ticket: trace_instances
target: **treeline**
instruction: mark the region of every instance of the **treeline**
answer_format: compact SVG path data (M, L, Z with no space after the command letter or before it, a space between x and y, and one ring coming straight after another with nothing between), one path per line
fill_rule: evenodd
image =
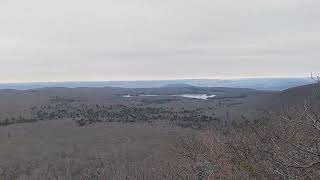
M81 104L74 100L61 98L62 97L57 97L51 100L49 105L34 106L30 109L31 113L31 118L22 117L7 119L1 122L0 126L4 126L16 123L32 122L41 121L63 119L73 119L77 125L82 126L88 125L93 123L102 122L148 122L165 120L179 125L183 127L197 128L197 129L206 127L210 123L216 123L221 121L213 115L207 115L202 112L201 109L189 110L184 110L177 111L172 108L166 107L153 107L135 106L115 105L87 104Z

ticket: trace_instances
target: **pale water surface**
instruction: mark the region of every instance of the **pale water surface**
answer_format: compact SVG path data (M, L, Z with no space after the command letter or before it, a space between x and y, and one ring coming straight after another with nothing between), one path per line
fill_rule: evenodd
M196 99L207 100L208 98L212 98L216 96L216 95L199 94L198 94L180 94L176 95L167 95L170 96L183 97L187 98ZM163 96L167 96L165 95L140 95L138 96L145 97L152 97ZM129 95L125 95L122 97L129 98L134 96Z
M208 98L212 98L216 96L216 95L199 94L184 94L180 95L175 95L173 96L178 96L188 98L196 99L207 100Z

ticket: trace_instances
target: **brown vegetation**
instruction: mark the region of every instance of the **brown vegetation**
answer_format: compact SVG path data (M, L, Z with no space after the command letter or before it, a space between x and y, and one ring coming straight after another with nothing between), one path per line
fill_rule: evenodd
M0 141L2 148L0 152L0 179L17 179L21 180L46 179L91 179L178 179L202 180L221 179L320 179L320 122L319 99L314 90L318 90L319 85L314 85L291 89L274 95L274 98L283 100L298 97L305 100L305 103L292 105L292 101L281 101L289 103L280 110L281 104L276 105L277 111L260 113L252 118L243 117L237 121L228 115L220 120L215 119L214 107L186 109L182 106L178 108L169 107L168 103L178 103L181 99L143 99L143 104L118 104L84 103L73 98L65 98L58 96L51 98L49 104L32 106L30 117L19 116L2 121ZM238 102L230 100L223 108L227 108ZM221 99L215 99L215 104L221 103ZM30 121L35 123L13 124ZM240 104L235 107L247 106ZM201 104L201 101L192 101Z

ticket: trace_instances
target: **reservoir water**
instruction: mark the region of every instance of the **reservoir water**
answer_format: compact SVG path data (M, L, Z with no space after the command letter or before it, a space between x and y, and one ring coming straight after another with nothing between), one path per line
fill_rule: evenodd
M179 94L177 95L140 95L138 96L145 97L150 97L165 96L169 96L182 97L194 99L207 100L208 98L212 98L216 96L216 95L199 94ZM129 98L133 96L130 95L125 95L122 97Z

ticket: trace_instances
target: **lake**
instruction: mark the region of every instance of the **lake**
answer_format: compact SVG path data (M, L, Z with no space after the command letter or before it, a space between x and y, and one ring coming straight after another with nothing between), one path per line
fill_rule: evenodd
M177 95L140 95L138 96L145 97L150 97L165 96L170 96L181 97L194 99L207 100L208 98L212 98L216 96L216 95L199 94L179 94ZM125 95L122 97L129 98L133 96L130 95Z

